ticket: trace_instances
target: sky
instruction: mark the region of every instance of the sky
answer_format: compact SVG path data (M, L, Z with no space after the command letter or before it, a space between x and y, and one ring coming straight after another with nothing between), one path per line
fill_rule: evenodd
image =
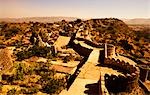
M61 16L70 17L89 18L104 18L108 17L121 18L125 18L129 19L136 18L150 18L150 0L0 0L0 18L8 18L6 17L12 18L31 17L42 17Z

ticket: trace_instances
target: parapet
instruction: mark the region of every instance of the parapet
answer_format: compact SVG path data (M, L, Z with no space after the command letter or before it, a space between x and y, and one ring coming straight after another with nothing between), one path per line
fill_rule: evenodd
M113 74L111 75L105 74L105 85L108 90L108 91L115 92L131 92L133 88L137 87L138 86L139 72L140 74L139 68L133 65L130 65L130 63L122 61L118 59L110 58L105 58L104 61L104 65L105 65L116 70L117 70L123 74L124 75L113 75Z

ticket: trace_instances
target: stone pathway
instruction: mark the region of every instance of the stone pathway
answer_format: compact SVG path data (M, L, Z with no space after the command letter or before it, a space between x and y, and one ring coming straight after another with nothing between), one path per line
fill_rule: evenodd
M99 92L98 87L98 83L100 76L100 68L95 66L95 64L90 62L86 62L84 66L80 69L81 71L78 76L73 83L69 89L67 94L65 95L90 95L88 94L93 95L99 95L98 90ZM91 88L95 88L93 89L89 89L92 87L90 86L94 86ZM98 88L97 89L96 91L92 91L95 89Z
M66 46L69 42L71 38L72 37L59 36L55 43L53 44L57 47L55 48L61 49L62 46Z
M98 51L100 50L93 50L89 57L89 59L87 61L80 70L80 73L79 74L71 86L68 91L61 91L63 92L59 94L62 95L99 95L98 88L98 83L100 76L100 67L96 66L95 62L96 63L98 63L99 53Z
M87 62L91 62L95 64L97 64L99 59L100 54L100 50L96 49L94 49L89 56L88 60L87 61Z

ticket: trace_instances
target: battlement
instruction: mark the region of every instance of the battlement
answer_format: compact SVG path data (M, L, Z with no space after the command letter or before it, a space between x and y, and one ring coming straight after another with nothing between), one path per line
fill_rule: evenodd
M105 74L104 78L105 80L105 85L109 92L131 92L133 88L137 87L138 85L138 80L131 80L133 81L130 80L132 76L124 76L120 75L116 76L117 75L111 75Z
M105 85L108 90L109 91L113 92L117 92L128 91L128 92L132 91L132 89L138 86L138 81L140 72L138 67L135 66L130 64L130 63L124 61L118 60L120 59L109 58L105 58L104 61L104 65L109 66L107 67L113 68L113 69L118 71L119 72L123 73L123 75L113 75L105 74L104 78L105 80Z
M139 74L139 68L133 65L129 64L129 62L125 62L125 61L113 58L105 58L104 60L104 64L107 65L111 66L112 68L116 68L115 67L121 70L122 71L124 72L122 73L129 73L130 74L135 73Z

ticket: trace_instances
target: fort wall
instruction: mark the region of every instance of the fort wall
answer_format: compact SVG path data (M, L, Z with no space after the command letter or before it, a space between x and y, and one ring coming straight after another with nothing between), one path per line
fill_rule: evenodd
M150 67L147 65L139 65L140 73L140 79L143 83L144 82L148 80L150 81Z
M113 75L111 75L105 74L105 85L108 90L112 92L120 92L125 91L129 92L133 90L132 89L138 86L139 72L140 74L139 68L129 64L127 61L127 63L123 61L118 60L120 59L115 60L114 58L105 58L104 61L104 65L105 65L112 68L117 70L123 73L124 75L125 76L121 75L117 75L119 76Z
M72 46L73 48L79 55L83 56L88 57L93 50L94 49L90 49L82 46L78 43L77 44L74 42L72 42Z
M115 57L115 46L114 45L105 43L104 47L105 53L105 57L107 58L111 58Z

